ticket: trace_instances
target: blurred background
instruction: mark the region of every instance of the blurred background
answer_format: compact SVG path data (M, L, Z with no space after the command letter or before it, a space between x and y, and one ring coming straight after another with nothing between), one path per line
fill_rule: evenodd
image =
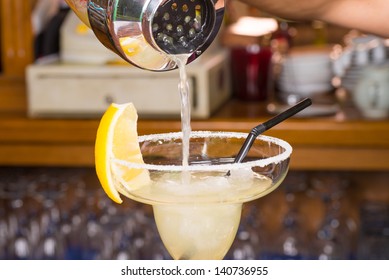
M247 132L253 127L305 97L313 98L314 105L265 134L284 139L293 146L291 169L285 181L277 190L265 197L245 205L240 228L227 259L389 259L389 40L320 22L292 22L273 17L234 0L227 3L224 25L216 40L206 52L187 67L191 90L193 130L229 130ZM101 116L111 102L134 102L139 114L138 134L179 131L181 127L177 71L159 73L141 70L123 62L99 43L92 32L70 11L64 1L50 0L0 0L0 259L169 259L156 230L150 207L128 200L122 205L113 204L103 193L95 174L93 149L96 130Z

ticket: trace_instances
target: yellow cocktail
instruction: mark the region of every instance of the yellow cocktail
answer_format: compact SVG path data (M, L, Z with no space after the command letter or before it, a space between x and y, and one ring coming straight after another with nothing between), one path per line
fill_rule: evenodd
M291 148L289 144L279 139L261 136L255 141L245 161L237 164L233 162L247 135L242 133L216 132L208 132L200 131L191 133L190 144L190 154L187 167L182 165L182 150L181 133L175 133L143 136L139 137L140 149L145 163L134 163L122 160L114 160L115 164L133 170L147 170L149 174L149 181L140 188L134 188L132 182L120 181L119 192L134 200L152 205L155 219L160 235L165 246L174 259L222 259L229 249L235 237L239 225L243 203L263 196L274 190L282 181L287 173Z

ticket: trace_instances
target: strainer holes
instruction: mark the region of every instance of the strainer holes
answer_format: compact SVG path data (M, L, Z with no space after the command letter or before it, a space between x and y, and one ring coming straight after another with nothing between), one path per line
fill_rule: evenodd
M171 37L170 36L166 36L164 39L164 43L168 45L173 45L174 43L174 39Z
M180 37L178 41L180 41L178 42L182 44L182 46L185 46L183 47L187 46L188 42L187 44L187 39L183 36L181 37Z
M194 23L193 25L196 30L196 31L200 31L201 30L202 22L202 16L201 11L202 7L200 5L196 5L195 8L195 16Z
M192 28L190 29L188 34L189 38L194 38L196 34L196 32L194 28Z
M176 29L177 30L177 34L178 36L182 36L184 32L184 29L182 25L178 25Z
M171 31L173 29L173 25L171 24L167 24L166 26L166 30Z
M161 32L157 34L157 40L165 45L173 45L174 43L174 39L170 36L169 36L166 34L162 32Z
M157 39L158 41L163 42L166 35L165 34L160 32L160 33L157 34Z
M186 11L187 13L189 9L188 5L184 4L182 7L182 11L186 13Z
M186 16L184 20L186 22L184 23L189 23L190 22L192 18L190 16Z
M170 15L167 11L165 14L164 12L163 19L163 20L167 21L170 20Z
M158 31L159 27L160 26L156 23L155 22L152 26L152 28L153 32L154 32Z
M173 11L177 11L178 10L178 6L177 3L172 3L171 8Z

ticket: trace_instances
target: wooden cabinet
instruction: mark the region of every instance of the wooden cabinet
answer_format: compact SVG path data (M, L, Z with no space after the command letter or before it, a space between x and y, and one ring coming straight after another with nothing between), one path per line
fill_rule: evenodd
M1 0L0 5L1 59L0 64L1 69L0 78L0 113L17 112L24 112L26 108L24 73L26 65L33 61L33 40L31 24L31 11L34 0Z
M1 59L2 79L8 79L12 78L23 77L25 66L32 61L33 53L32 43L31 12L31 6L32 2L28 0L1 0L1 44L2 54Z

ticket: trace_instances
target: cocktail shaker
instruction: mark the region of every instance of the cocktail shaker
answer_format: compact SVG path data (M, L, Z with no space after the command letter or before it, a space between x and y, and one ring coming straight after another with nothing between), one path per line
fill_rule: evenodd
M164 71L176 68L176 64L171 55L189 54L188 63L194 60L205 51L215 38L220 28L224 14L225 0L65 0L85 24L89 26L103 45L117 54L126 61L140 68L155 71Z

